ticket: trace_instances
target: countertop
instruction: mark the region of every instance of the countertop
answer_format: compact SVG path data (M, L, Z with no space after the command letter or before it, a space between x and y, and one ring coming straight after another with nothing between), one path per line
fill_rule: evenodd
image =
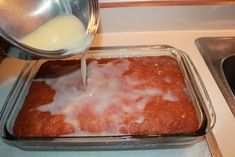
M235 120L229 108L216 83L194 43L196 38L203 37L226 36L235 36L235 25L234 18L235 6L216 6L210 7L206 6L204 7L189 7L183 8L179 7L163 8L142 8L109 10L109 9L101 10L101 26L100 33L97 34L95 38L92 46L98 47L103 46L136 45L146 45L165 44L173 46L186 52L192 59L204 82L212 102L217 117L213 132L220 151L224 157L231 157L235 156L235 151L234 147L235 143L235 136L232 135L235 131ZM164 157L177 156L190 157L210 157L211 155L208 145L205 139L190 147L179 149L167 149L128 151L86 151L68 151L64 152L46 151L25 151L6 144L0 139L0 156L4 157L25 156L23 157L34 156L47 156L51 155L56 156L137 156L160 156ZM26 62L10 58L5 58L0 65L0 107L2 106L7 95L14 81L25 63ZM202 18L198 15L204 15ZM122 17L121 21L118 16ZM141 27L137 25L141 23ZM163 17L170 17L170 19L166 18Z
M216 5L235 4L235 0L99 0L100 4L101 7L104 8L124 7L128 7L145 6L174 6L181 5L179 6L186 5Z
M224 36L235 36L235 30L222 30L218 31L192 31L152 32L124 33L110 33L98 34L93 42L93 46L107 46L130 45L143 45L166 44L171 45L184 51L191 57L205 84L214 107L217 119L213 132L220 149L224 156L235 156L234 143L235 145L235 138L233 134L235 130L235 120L212 76L197 49L194 42L196 38L203 36ZM159 155L164 157L173 156L171 155L178 156L206 157L211 156L206 140L204 140L192 146L182 149L147 150L137 151L115 151L83 152L50 152L24 151L12 146L7 145L0 140L0 155L4 157L23 156L41 156L45 155L66 156L106 156L154 156ZM1 107L7 95L14 80L25 63L26 62L10 58L6 58L0 65L0 98L1 102L0 105Z

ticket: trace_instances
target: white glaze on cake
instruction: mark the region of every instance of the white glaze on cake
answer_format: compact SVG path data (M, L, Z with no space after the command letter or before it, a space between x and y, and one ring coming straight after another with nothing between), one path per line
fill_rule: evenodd
M79 115L84 112L84 108L92 106L92 113L98 116L100 121L104 121L104 116L109 109L118 106L118 111L112 113L111 119L112 125L111 134L120 134L119 129L122 127L128 127L123 124L123 113L126 113L135 115L135 122L139 123L143 123L145 119L142 113L149 101L154 97L160 97L165 100L171 102L178 101L178 98L174 92L170 90L165 91L158 88L152 88L150 87L146 89L134 88L142 85L146 82L142 80L138 81L132 79L131 75L135 75L135 73L126 76L125 73L129 68L129 63L128 59L121 59L121 61L114 60L105 64L100 64L96 61L92 61L88 66L88 84L85 89L82 86L82 82L81 73L79 69L65 76L53 79L37 79L34 81L44 81L56 91L53 102L36 108L41 111L49 111L52 115L63 114L67 123L72 124L75 129L75 134L83 135L90 134L89 132L85 133L81 130L79 122ZM95 125L98 121L90 121L88 122ZM167 83L171 83L168 77L167 79ZM101 132L98 134L106 134L105 132ZM107 126L101 126L102 128Z

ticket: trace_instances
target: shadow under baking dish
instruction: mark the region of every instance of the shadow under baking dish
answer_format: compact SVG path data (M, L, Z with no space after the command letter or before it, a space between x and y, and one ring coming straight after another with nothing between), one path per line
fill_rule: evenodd
M170 46L160 45L154 46L140 46L93 48L88 54L88 58L94 59L107 58L118 58L143 57L150 56L154 57L163 56L169 56L175 58L182 72L188 92L195 110L199 124L198 128L194 132L186 133L160 134L150 134L136 135L124 134L116 135L118 134L110 135L71 135L51 137L18 137L13 134L13 128L18 114L22 107L31 85L41 65L45 62L44 60L34 61L26 65L19 76L10 93L3 108L1 116L1 137L8 143L23 149L35 150L100 150L107 149L105 150L120 149L138 149L161 148L172 148L184 147L193 144L202 139L203 135L209 132L213 128L215 121L215 115L209 98L203 83L198 73L189 57L183 52ZM66 60L80 59L78 57L73 57Z

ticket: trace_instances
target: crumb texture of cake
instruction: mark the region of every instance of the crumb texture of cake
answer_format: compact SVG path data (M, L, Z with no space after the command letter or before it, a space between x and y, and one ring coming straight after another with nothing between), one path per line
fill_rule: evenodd
M31 86L22 108L17 117L13 129L14 136L24 137L35 136L65 136L76 135L80 136L93 135L120 135L124 134L137 135L171 134L180 133L190 133L196 131L199 125L195 110L187 89L184 78L177 62L173 57L167 56L161 56L157 57L142 57L88 60L88 85L84 88L82 84L82 80L80 72L80 62L75 60L55 61L50 61L43 64Z

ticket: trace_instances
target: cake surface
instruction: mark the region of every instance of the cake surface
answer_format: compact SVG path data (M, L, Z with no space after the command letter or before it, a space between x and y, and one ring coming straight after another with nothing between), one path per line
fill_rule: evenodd
M187 133L193 132L197 130L199 125L195 110L187 89L184 78L177 62L174 58L167 56L162 56L158 57L143 57L88 60L88 83L86 87L82 86L82 80L80 72L80 62L75 60L68 61L50 61L43 64L39 70L30 88L22 108L17 117L13 128L13 132L15 136L23 137L75 135L81 136L90 135L120 135L124 134L137 135L147 135L164 134Z

